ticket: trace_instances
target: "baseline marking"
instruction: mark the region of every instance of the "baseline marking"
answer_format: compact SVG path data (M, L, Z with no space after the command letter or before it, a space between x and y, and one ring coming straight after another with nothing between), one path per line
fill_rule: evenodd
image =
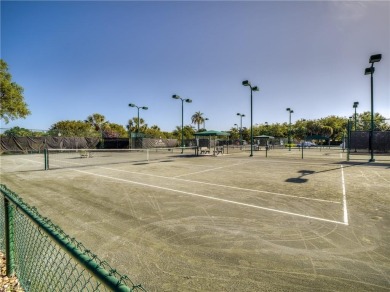
M177 190L169 188L152 185L133 181L119 178L111 177L106 175L102 175L81 170L73 169L75 171L108 179L130 183L147 187L165 190L169 191L183 194L193 196L224 202L253 208L260 209L282 214L295 216L310 219L344 225L348 225L344 222L339 221L310 216L305 215L291 212L283 211L275 209L263 207L245 203L213 197L194 193Z

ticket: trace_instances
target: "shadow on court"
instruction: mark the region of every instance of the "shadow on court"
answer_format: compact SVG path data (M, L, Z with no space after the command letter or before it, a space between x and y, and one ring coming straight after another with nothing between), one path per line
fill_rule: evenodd
M295 178L290 178L285 180L286 182L295 183L305 183L309 180L305 178L302 177L312 174L317 172L310 170L301 170L297 172L302 174L299 177Z

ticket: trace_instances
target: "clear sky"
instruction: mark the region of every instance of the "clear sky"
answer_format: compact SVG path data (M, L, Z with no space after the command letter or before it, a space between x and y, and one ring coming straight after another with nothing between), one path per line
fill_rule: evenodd
M271 123L288 121L287 107L293 108L292 121L299 119L315 119L333 115L347 117L353 113L352 102L359 101L358 112L370 111L370 77L363 74L371 54L382 53L382 61L375 64L374 85L374 110L390 119L390 1L247 1L46 1L1 1L1 58L7 62L14 81L25 88L24 95L32 114L25 119L18 119L6 125L2 122L1 127L6 128L17 126L33 129L47 129L56 122L62 120L83 120L92 113L101 113L111 122L126 125L129 118L137 116L137 109L128 107L129 102L150 108L139 113L149 126L158 125L163 131L171 131L181 124L181 101L170 98L174 93L194 101L190 104L184 104L184 125L190 124L192 114L200 110L207 119L206 129L229 130L235 123L239 124L238 112L245 114L242 125L250 127L250 88L240 85L245 78L261 89L253 94L253 124L266 122Z

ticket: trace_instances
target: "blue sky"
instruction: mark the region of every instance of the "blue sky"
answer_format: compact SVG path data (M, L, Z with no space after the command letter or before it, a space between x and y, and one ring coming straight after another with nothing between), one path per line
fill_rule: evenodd
M181 124L181 101L170 98L174 94L193 99L193 103L184 105L184 124L191 124L191 115L200 110L208 119L206 129L227 130L240 121L237 112L244 113L243 126L250 127L250 89L240 84L246 78L261 89L253 95L253 123L288 122L287 106L293 109L292 121L299 119L315 119L333 115L349 117L353 112L353 101L359 101L358 112L370 111L370 77L363 75L370 55L382 53L382 62L375 64L374 85L374 110L390 119L390 2L386 1L248 1L156 1L1 1L1 58L7 62L14 81L24 87L24 96L32 114L26 118L0 124L3 129L18 126L33 129L47 129L56 122L62 120L83 120L92 113L102 113L110 122L126 125L128 119L137 116L137 109L128 107L129 102L150 108L139 113L149 126L158 125L163 131L171 131Z

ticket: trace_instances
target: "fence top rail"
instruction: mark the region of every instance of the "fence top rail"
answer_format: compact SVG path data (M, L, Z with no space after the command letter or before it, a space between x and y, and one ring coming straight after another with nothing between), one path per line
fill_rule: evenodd
M116 291L147 291L140 285L134 284L127 276L119 274L116 270L111 267L107 262L100 259L88 249L80 242L66 234L62 229L47 218L40 215L35 207L31 207L23 201L21 197L7 188L4 184L0 184L0 191L7 200L17 206L19 210L23 212L27 216L45 232L52 239L63 248L67 250L68 253L101 281L104 286Z

